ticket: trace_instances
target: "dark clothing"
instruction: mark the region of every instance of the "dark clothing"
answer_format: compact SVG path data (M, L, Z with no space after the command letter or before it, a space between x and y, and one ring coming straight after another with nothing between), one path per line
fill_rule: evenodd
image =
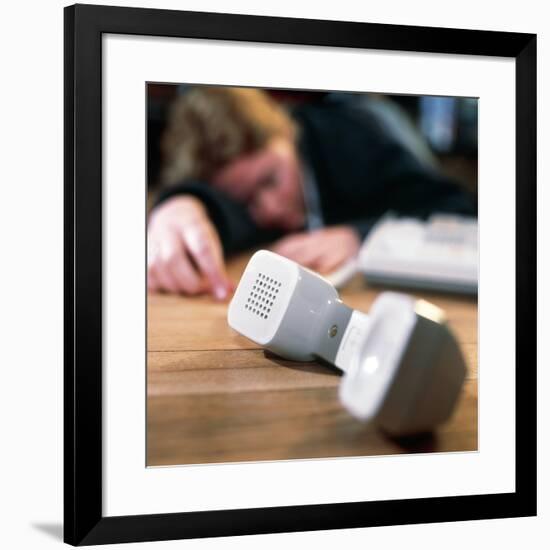
M434 213L452 213L476 216L476 207L473 199L454 182L419 160L385 131L374 116L358 106L325 101L298 107L292 113L300 129L299 146L300 155L307 161L314 175L325 226L344 224L354 227L363 239L380 218L387 213L424 219ZM230 253L252 247L279 237L281 233L261 229L254 224L243 205L236 203L225 194L202 182L183 182L161 193L160 201L172 196L184 193L191 194L202 200L219 232L225 252Z

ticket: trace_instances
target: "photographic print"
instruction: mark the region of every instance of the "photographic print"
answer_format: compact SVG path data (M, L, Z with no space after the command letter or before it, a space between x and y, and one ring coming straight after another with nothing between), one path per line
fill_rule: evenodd
M477 280L478 266L477 201L477 98L445 97L147 83L148 256L147 261L147 466L157 466L462 451L477 451ZM427 308L413 321L409 314L423 305ZM338 306L325 307L333 299Z

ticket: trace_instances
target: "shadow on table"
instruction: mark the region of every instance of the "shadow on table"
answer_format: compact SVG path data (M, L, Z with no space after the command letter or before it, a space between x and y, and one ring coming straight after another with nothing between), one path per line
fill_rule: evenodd
M265 358L280 366L294 370L320 374L330 374L336 376L341 376L341 371L331 365L314 361L310 362L300 362L287 360L267 350L264 350L264 354Z
M435 433L431 432L422 433L410 436L393 437L386 434L386 437L398 446L402 448L404 452L411 453L429 453L437 451L437 437Z
M403 453L430 453L437 451L437 435L433 432L426 432L409 436L395 437L380 431L381 434L394 444L402 449ZM335 376L341 376L341 372L336 368L329 364L314 362L295 362L283 359L275 354L268 351L264 350L265 357L276 364L283 367L306 372L321 374L331 374Z

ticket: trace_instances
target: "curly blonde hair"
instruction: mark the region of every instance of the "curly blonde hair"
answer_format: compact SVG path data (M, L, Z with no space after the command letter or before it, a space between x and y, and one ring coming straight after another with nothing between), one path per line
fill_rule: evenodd
M161 172L161 183L165 186L191 179L207 179L228 162L243 154L249 153L261 148L273 137L285 137L295 141L297 130L295 124L286 111L281 107L263 90L249 88L202 86L196 86L191 88L173 102L170 110L166 129L161 141L161 150L163 157L163 166Z

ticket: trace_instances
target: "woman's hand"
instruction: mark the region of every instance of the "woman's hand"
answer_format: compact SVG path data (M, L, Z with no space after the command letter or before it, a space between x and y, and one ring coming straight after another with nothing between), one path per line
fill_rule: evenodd
M225 300L234 287L227 277L220 240L214 227L210 221L203 205L198 199L190 196L178 196L169 199L157 206L150 215L148 226L147 284L150 291L164 291L194 295L209 291L217 300Z
M350 226L341 225L329 227L309 232L304 232L292 234L276 242L272 248L274 252L293 260L302 265L323 274L327 274L335 270L358 253L361 242L358 233Z

